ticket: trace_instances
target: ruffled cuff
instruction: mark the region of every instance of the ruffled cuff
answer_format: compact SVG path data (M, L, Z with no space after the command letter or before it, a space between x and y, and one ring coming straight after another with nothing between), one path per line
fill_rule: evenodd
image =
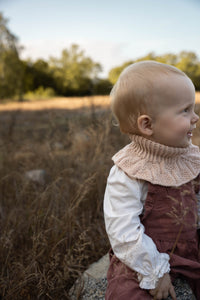
M140 288L145 289L152 289L156 288L159 278L163 277L164 274L170 272L169 255L164 253L160 253L159 262L156 268L155 268L149 272L144 270L144 273L147 273L148 275L137 273L138 279L140 283L139 284Z

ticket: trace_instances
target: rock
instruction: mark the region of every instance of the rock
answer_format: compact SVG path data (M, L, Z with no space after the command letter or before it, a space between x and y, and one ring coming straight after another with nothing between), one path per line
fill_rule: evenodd
M101 258L98 262L92 264L83 274L81 278L79 278L71 289L69 294L71 300L77 300L79 295L81 294L82 298L80 299L89 300L96 299L100 300L104 300L105 298L105 293L107 285L107 281L106 277L109 264L109 255L107 254Z
M57 150L63 150L64 149L64 145L63 144L59 142L55 142L53 146L54 149Z
M177 299L178 300L196 300L196 298L193 293L189 285L186 280L178 278L179 279L176 279L174 283L173 283ZM168 300L172 300L171 296L170 296L166 299Z
M73 300L81 299L84 300L105 300L105 293L107 285L107 281L106 276L109 264L109 258L108 254L104 255L98 262L94 263L83 273L82 277L79 278L71 289L69 293L70 299ZM183 279L179 278L175 280L174 284L177 300L196 300L196 299L191 290L187 282ZM173 299L169 296L167 300Z
M47 177L46 171L41 169L37 169L35 170L31 170L26 172L25 175L26 178L32 181L40 184L43 185L46 183Z
M109 254L107 254L103 256L98 262L91 264L89 268L83 273L84 278L88 278L88 277L96 279L99 279L106 278L109 265Z

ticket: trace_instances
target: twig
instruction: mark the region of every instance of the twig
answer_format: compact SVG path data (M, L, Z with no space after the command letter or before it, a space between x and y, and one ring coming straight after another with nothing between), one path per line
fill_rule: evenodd
M180 237L180 235L182 231L183 227L183 222L182 224L177 235L175 242L172 249L170 253L170 257L171 257L175 250L177 244Z

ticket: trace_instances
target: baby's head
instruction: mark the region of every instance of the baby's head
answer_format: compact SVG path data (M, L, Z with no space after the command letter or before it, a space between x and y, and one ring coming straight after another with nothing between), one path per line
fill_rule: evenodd
M138 118L142 115L148 115L153 119L173 101L174 103L174 97L171 97L170 92L171 88L170 81L173 86L174 80L179 81L178 85L184 88L184 82L189 80L189 85L193 85L190 79L186 75L185 73L174 67L169 65L152 61L142 61L131 65L124 69L117 82L114 86L111 92L111 107L113 112L119 123L122 132L130 134L139 134L138 123Z
M186 109L191 113L187 115L187 127L185 123L185 129L189 132L195 128L194 124L198 121L198 116L194 113L195 91L192 81L187 77L185 73L174 67L169 65L152 61L142 61L131 65L124 69L120 75L118 80L111 91L111 107L113 112L119 123L121 131L128 134L138 134L170 146L174 146L174 142L169 140L162 140L162 138L158 137L158 133L166 137L165 125L173 131L178 129L173 128L170 124L175 121L176 115L180 115L179 121L176 117L176 126L174 122L174 127L180 127L180 124L186 121L185 115L178 113L179 110ZM157 124L161 124L160 129L158 128ZM165 120L168 116L169 121Z

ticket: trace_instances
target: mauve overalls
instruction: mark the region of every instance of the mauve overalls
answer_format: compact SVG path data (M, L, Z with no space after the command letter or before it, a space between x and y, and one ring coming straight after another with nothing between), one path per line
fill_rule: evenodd
M196 179L179 187L166 187L149 183L147 196L145 204L144 213L141 217L141 221L145 228L145 234L151 237L156 245L159 252L170 254L170 273L172 281L177 277L184 276L190 285L197 299L200 299L200 265L199 240L197 232L197 201L195 195L199 187L199 180ZM110 264L107 276L108 284L105 300L136 300L153 299L148 290L140 289L136 273L119 261L112 251L110 251Z

